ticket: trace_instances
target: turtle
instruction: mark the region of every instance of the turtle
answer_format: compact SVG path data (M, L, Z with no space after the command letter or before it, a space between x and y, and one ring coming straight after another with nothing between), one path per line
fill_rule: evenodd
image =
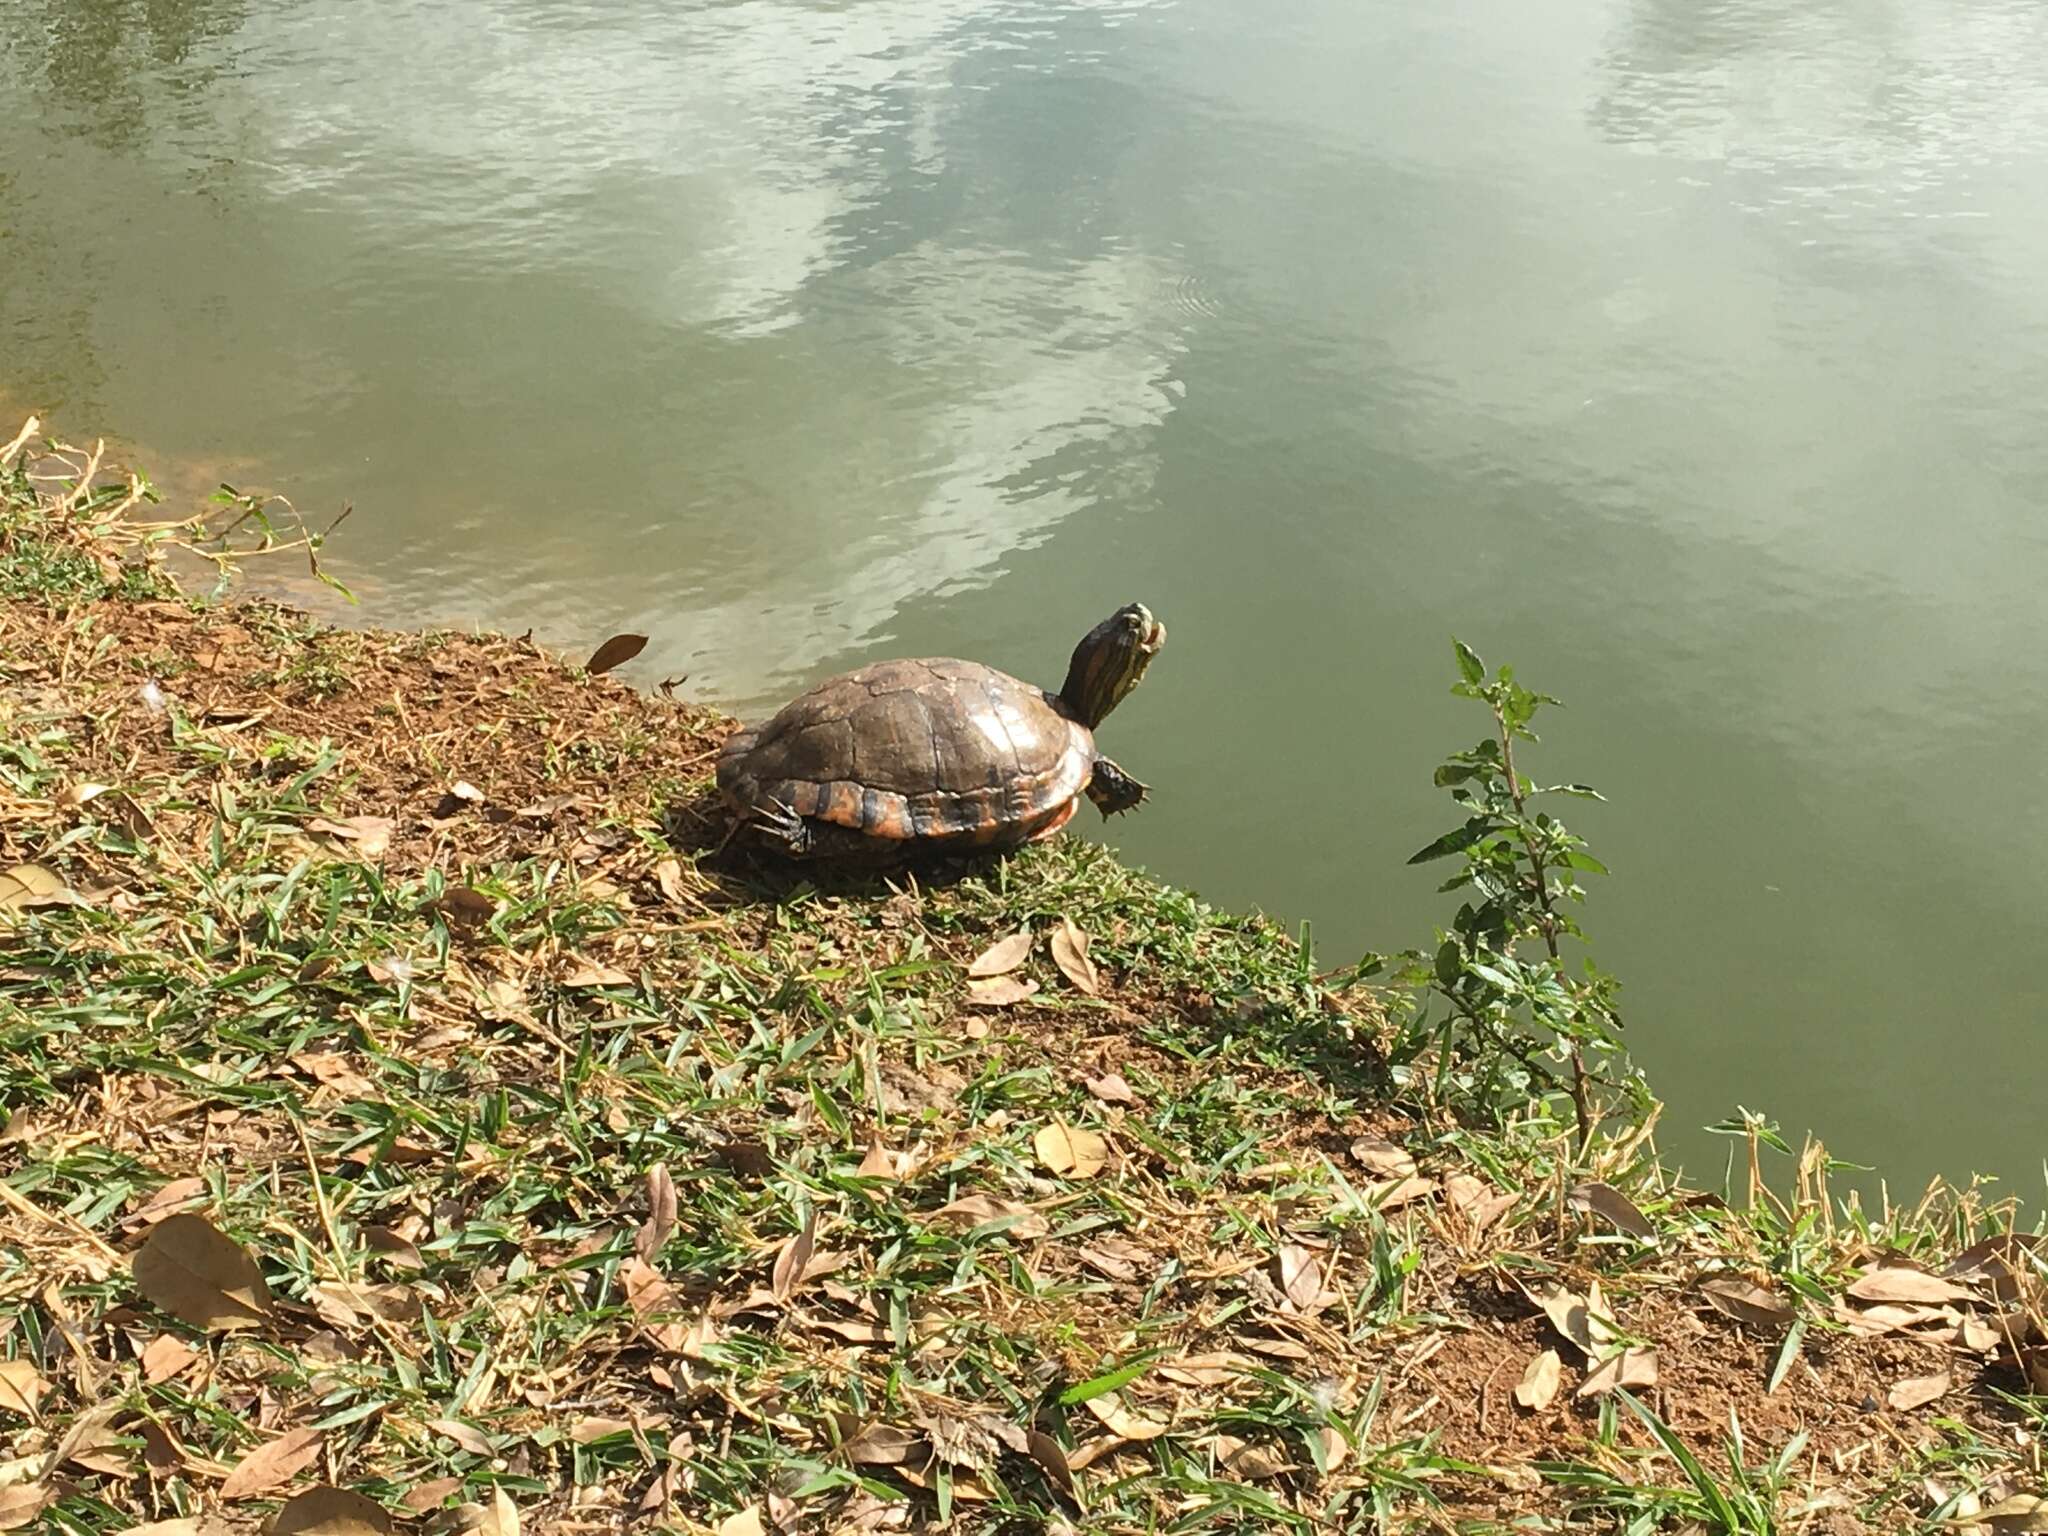
M1084 792L1106 818L1138 807L1149 789L1097 751L1093 732L1139 681L1165 642L1165 628L1144 605L1131 602L1088 631L1075 648L1063 687L1053 694L984 664L950 657L885 660L834 676L794 699L765 723L732 736L716 762L717 789L735 817L732 834L785 857L893 860L916 854L1007 850L1051 836L1067 824Z

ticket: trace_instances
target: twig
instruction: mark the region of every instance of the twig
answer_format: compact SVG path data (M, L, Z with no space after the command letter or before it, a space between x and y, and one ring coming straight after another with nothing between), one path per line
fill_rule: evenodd
M54 511L61 515L68 515L90 491L93 480L99 469L104 450L104 439L99 439L79 476L69 491L57 501Z
M40 428L41 424L37 416L31 415L15 438L3 448L0 448L0 469L11 467L14 459Z

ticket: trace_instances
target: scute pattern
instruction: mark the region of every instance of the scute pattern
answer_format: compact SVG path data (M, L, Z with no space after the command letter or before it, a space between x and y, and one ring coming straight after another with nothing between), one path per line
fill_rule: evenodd
M721 755L716 773L721 791L741 810L779 802L803 817L885 840L956 840L994 847L1044 836L1065 824L1093 769L1093 734L1058 710L1046 692L981 664L946 658L880 662L833 678L800 697L759 728L736 734Z

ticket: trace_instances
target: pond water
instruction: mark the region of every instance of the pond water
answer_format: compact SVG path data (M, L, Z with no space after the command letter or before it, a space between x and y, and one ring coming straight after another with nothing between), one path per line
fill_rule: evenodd
M963 653L1056 684L1075 636L1123 600L1146 600L1172 627L1170 648L1104 736L1157 802L1097 836L1217 901L1311 920L1326 962L1423 941L1446 909L1404 857L1446 823L1430 768L1481 723L1448 693L1452 633L1570 702L1534 765L1609 793L1581 822L1615 872L1586 910L1684 1157L1716 1166L1723 1149L1695 1129L1745 1103L1907 1184L1982 1167L2034 1195L2044 1168L2036 1070L2044 1020L2048 524L2048 12L2029 0L1474 0L1457 6L1330 0L1267 9L1215 0L11 0L0 8L0 405L123 437L176 488L224 478L282 489L313 512L356 506L334 558L373 621L484 621L572 650L626 628L654 637L634 669L748 714L834 669L888 653Z

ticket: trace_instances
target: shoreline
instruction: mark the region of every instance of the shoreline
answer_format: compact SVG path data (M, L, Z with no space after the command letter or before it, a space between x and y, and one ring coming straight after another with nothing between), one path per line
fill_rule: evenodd
M1066 838L940 882L718 865L709 760L733 722L484 634L332 628L269 602L193 603L155 575L151 556L198 527L139 536L119 480L27 482L28 442L0 463L0 863L1 1322L0 1447L24 1467L0 1506L95 1531L203 1512L225 1531L347 1505L369 1530L456 1510L529 1529L1142 1529L1203 1516L1227 1529L1374 1529L1381 1523L1738 1529L2022 1528L2039 1494L2048 1348L2036 1246L1968 1191L1873 1215L1834 1200L1817 1152L1775 1193L1753 1172L1739 1203L1678 1185L1657 1163L1647 1126L1601 1137L1584 1153L1540 1103L1491 1127L1454 1123L1415 1091L1429 1063L1372 988L1334 984L1270 921L1225 914Z

